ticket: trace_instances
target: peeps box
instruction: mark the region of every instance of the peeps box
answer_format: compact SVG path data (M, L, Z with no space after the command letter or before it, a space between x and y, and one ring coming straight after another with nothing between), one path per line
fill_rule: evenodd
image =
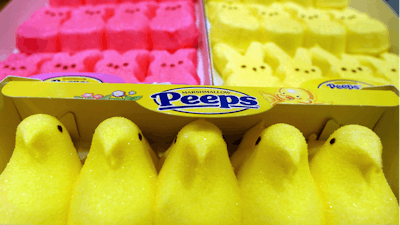
M16 33L19 26L23 23L29 20L33 13L42 8L49 5L49 0L40 0L36 1L28 0L19 0L17 1L10 1L8 5L0 12L0 21L8 21L5 23L1 23L0 26L1 33L0 52L0 61L5 60L9 55L18 51L16 46ZM197 44L197 65L195 65L197 69L197 74L199 77L201 85L212 85L211 68L210 57L207 36L207 32L205 24L205 17L203 3L201 0L194 1L195 5L196 26L197 26L199 32L199 36ZM89 74L83 74L80 76L74 74L74 76L62 76L56 80L67 82L96 82L96 80L100 82L105 82L120 83L116 76L110 80L109 78L103 79L105 77L94 77ZM35 79L55 81L47 76L46 76L40 76ZM152 83L149 80L148 83Z
M114 84L101 84L93 82L75 83L42 82L22 78L8 77L0 83L0 172L5 168L14 148L16 127L25 118L36 113L45 113L57 117L67 128L83 161L86 157L95 128L105 119L115 116L124 116L138 125L156 152L161 153L167 149L180 129L190 122L199 118L204 118L218 126L224 132L230 153L234 152L244 132L264 119L266 127L276 123L286 123L297 127L307 139L314 133L321 140L327 140L330 134L338 127L349 124L358 124L373 129L381 139L383 146L383 169L387 179L398 198L399 142L399 97L391 90L365 90L361 93L348 90L338 90L334 93L327 89L279 88L261 88L197 86ZM20 23L28 19L34 11L46 5L47 0L32 1L28 0L18 0L10 3L0 14L0 21L8 21L2 25L2 41L0 45L0 61L15 49L15 31ZM207 35L203 13L202 1L196 1L197 13L202 18L198 22L200 34L198 49L199 58L198 75L204 76L203 85L213 84L211 73ZM393 19L393 14L376 0L376 13L369 11L370 15L379 19L395 30L398 29L398 18ZM392 33L392 52L398 47L398 30L397 37ZM351 5L363 11L363 2L357 1L359 6ZM214 85L218 83L214 78Z
M10 158L14 148L16 127L25 118L33 114L44 113L57 117L67 128L82 160L86 157L95 128L105 119L116 116L121 116L129 119L139 126L144 135L157 153L162 153L168 148L180 129L190 122L203 117L221 129L225 137L230 154L235 151L244 133L250 128L263 120L266 126L278 123L286 123L294 126L302 132L305 138L318 136L318 140L327 140L332 132L341 126L349 124L359 124L375 131L383 143L383 169L389 183L398 197L399 169L399 96L392 91L365 90L361 92L346 90L339 90L333 94L331 90L322 89L282 88L261 88L198 86L82 83L55 83L36 81L23 78L7 77L0 85L0 171L2 171Z

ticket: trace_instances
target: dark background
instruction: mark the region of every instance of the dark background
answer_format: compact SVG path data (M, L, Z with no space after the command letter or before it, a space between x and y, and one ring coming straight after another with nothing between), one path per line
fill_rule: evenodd
M397 14L399 17L399 0L385 0L390 6Z
M8 0L0 0L0 10L10 1Z

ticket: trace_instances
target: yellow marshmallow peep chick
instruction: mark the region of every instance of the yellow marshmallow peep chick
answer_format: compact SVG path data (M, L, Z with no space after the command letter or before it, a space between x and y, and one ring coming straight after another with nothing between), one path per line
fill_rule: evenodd
M327 224L399 224L399 207L395 196L389 186L382 171L382 145L378 136L371 129L358 125L347 125L335 131L321 148L319 152L314 156L310 164L310 169L323 201L325 215Z
M64 125L54 117L42 114L37 114L24 119L17 127L15 148L9 163L3 172L0 177L0 224L67 224L67 217L74 184L80 172L82 166L76 150Z
M226 144L224 141L221 131L213 124L201 119L190 123L181 129L178 134L162 167L159 175L158 188L156 200L156 208L155 225L199 225L210 224L237 225L241 224L241 208L239 192L237 181L232 167L230 163Z
M134 123L127 119L119 117L114 117L103 121L96 129L93 138L89 154L76 185L72 199L68 223L73 225L78 224L143 224L152 225L154 218L154 208L157 174L156 169L150 154L151 148L140 130Z
M315 155L321 148L325 142L326 141L320 140L318 140L318 136L316 134L312 134L308 139L308 143L307 141L308 147L308 155L309 161L310 163L312 159Z
M322 204L309 169L307 153L307 145L304 137L300 131L291 125L283 124L276 124L265 129L251 147L253 149L251 154L246 158L238 172L238 179L243 205L242 212L243 214L242 225L291 224L324 224L324 218Z
M264 124L266 122L262 121L260 122L250 129L244 134L242 139L238 147L238 148L233 154L230 159L233 166L236 174L239 170L244 160L251 154L253 149L252 147L253 145L256 141L262 131L266 128Z

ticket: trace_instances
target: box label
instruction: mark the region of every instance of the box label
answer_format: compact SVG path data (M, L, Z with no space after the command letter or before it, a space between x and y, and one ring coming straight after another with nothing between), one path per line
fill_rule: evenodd
M317 86L319 87L318 88L338 89L359 90L360 90L365 87L373 87L374 85L364 82L352 80L342 80L338 79L340 80L331 80L324 82Z
M167 111L169 110L183 113L212 115L213 114L227 114L240 112L251 109L257 110L261 108L256 97L237 91L222 88L202 87L187 87L185 88L178 88L156 93L150 96L158 106L157 111Z
M353 80L349 79L331 78L321 78L319 79L311 80L304 82L301 86L305 88L316 88L320 89L339 90L360 90L366 87L382 86L381 85L383 84L379 84L372 81L364 80Z
M78 99L83 101L116 100L131 102L151 111L179 116L196 117L200 115L204 117L235 117L259 114L269 110L279 104L306 104L361 105L390 106L398 106L399 97L393 91L376 91L368 90L356 91L345 89L333 91L329 87L317 89L297 88L270 88L227 87L201 86L163 85L135 84L116 84L43 82L21 81L9 81L2 90L3 94L9 97L20 98L37 98Z

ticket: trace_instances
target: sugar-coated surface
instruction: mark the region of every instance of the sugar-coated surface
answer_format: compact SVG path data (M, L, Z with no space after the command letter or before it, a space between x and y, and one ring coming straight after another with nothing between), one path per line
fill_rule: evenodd
M240 54L226 45L221 43L214 46L213 51L217 53L214 55L214 59L217 63L226 64L226 65L221 73L226 85L231 86L242 86L257 87L280 86L285 86L277 77L273 76L273 72L270 66L263 61L264 57L263 49L263 45L257 42L253 42L249 47L245 55L244 56Z
M60 25L64 22L69 19L71 15L70 15L73 8L67 7L60 7L56 8L52 7L44 7L37 11L31 16L31 20L38 21L36 22L40 22L43 24L45 23L46 25L50 24L51 25Z
M43 64L40 71L42 73L70 72L94 72L94 66L98 60L99 60L103 57L101 52L98 50L87 50L74 54L64 53L55 53L51 61L48 61Z
M385 84L390 81L380 77L376 77L370 68L361 65L357 58L353 56L349 55L342 54L341 58L337 58L337 57L322 49L318 47L315 47L310 50L312 53L313 63L321 69L326 76L345 78L365 80L373 81L379 84Z
M391 84L397 86L395 87L399 87L399 56L392 53L382 53L379 58L373 57L374 56L360 55L356 55L357 60L361 63L360 64L369 68L373 71L375 77L377 77L385 79Z
M119 0L85 0L85 4L90 5L94 5L109 4L115 4L119 3Z
M312 134L307 143L308 145L308 158L310 163L312 159L317 152L319 152L319 151L325 142L326 141L321 140L317 140L317 136L318 137L316 134Z
M244 161L238 173L238 178L243 207L242 208L242 225L273 224L324 224L323 208L310 172L308 164L307 151L307 145L301 132L291 125L281 124L276 124L264 130L257 138L251 147L250 155Z
M284 0L281 2L289 2L294 3L300 5L304 7L311 7L314 1L315 0Z
M158 172L160 171L163 166L164 163L166 159L171 151L171 147L165 151L160 158L158 164L157 168Z
M108 50L103 52L104 59L98 61L95 67L94 72L109 74L118 76L124 79L128 83L135 83L140 82L144 80L147 73L147 68L149 61L150 53L145 50L133 50L129 51L122 55L116 51L112 50Z
M294 55L297 48L301 47L303 43L304 35L304 30L302 24L291 17L290 13L284 11L283 4L274 4L268 7L257 5L249 5L248 7L253 10L257 12L256 16L260 23L262 35L260 37L260 41L265 42L273 42L285 51L289 53L290 55Z
M232 165L234 168L236 175L242 165L243 162L252 152L254 144L257 140L262 131L266 128L263 120L249 130L244 134L242 139L238 147L238 148L230 158Z
M69 18L71 9L67 8L58 8L44 7L33 14L30 20L26 21L19 26L17 30L17 45L18 49L22 52L30 53L41 52L55 52L60 50L59 37L59 29L62 24Z
M349 0L315 0L314 3L315 7L320 8L333 8L342 9L347 7Z
M220 44L225 44L234 49L243 56L252 42L259 42L263 44L272 42L288 54L296 65L290 69L282 67L280 72L270 62L265 61L272 69L275 76L279 76L282 82L289 86L298 87L310 80L314 80L319 77L330 77L354 79L368 81L377 85L388 84L398 85L398 70L386 66L374 59L390 48L388 28L381 22L371 18L365 13L361 13L350 8L346 8L348 0L318 1L301 0L275 1L260 1L256 0L246 1L222 1L215 0L206 2L207 16L211 26L210 37L213 50L213 57L215 68L224 80L224 84L231 85L235 83L241 86L247 86L239 81L228 81L221 70L226 61L217 59L220 55ZM321 48L343 61L349 61L347 56L342 57L342 54L365 54L375 58L371 60L364 60L363 65L369 67L363 72L351 69L349 73L344 73L334 68L328 73L329 69L320 68L321 74L316 67L331 65L330 63L315 65L309 64L304 68L300 68L303 64L296 55L296 51L300 48L308 49L316 47ZM292 72L288 74L292 76L291 80L282 79L282 74L287 74L290 70L308 71L310 65L312 70L316 71L316 74L308 73L315 76L308 76L304 73L299 76ZM352 68L351 63L342 66ZM315 56L316 62L321 61ZM379 63L381 69L376 69Z
M185 48L196 47L198 41L199 33L195 23L194 6L192 2L188 1L176 1L170 2L160 3L155 16L150 23L152 39L152 45L154 49L158 49L175 50L181 48Z
M288 54L273 43L267 43L264 47L265 58L268 60L280 62L273 74L284 82L291 87L300 87L301 84L306 81L315 79L322 78L321 70L317 67L312 65L312 60L311 53L307 49L303 48L297 48L295 55L292 59Z
M84 0L49 0L50 5L56 7L65 6L69 6L76 7L82 5Z
M260 39L260 26L258 21L255 17L251 15L250 11L246 9L244 5L238 5L228 6L220 5L222 6L214 6L217 7L216 11L218 12L211 27L210 35L212 43L211 44L213 45L217 43L224 43L229 45L236 49L238 52L243 53L246 51L251 42Z
M132 122L124 118L119 117L115 117L106 120L99 125L94 134L89 154L77 182L72 199L68 220L68 224L135 224L152 225L154 218L154 205L157 176L157 172L150 153L152 150L139 128Z
M62 51L72 52L79 51L87 49L106 49L105 30L105 25L107 20L113 15L114 11L114 5L104 5L100 6L90 6L80 7L77 9L72 11L71 15L71 19L67 21L62 25L61 30L60 38Z
M239 3L256 4L265 6L269 6L276 3L285 3L296 4L303 7L312 7L326 9L342 9L346 8L348 4L348 0L314 0L316 1L310 0L248 0L244 1L238 0L228 0L230 1L222 0L207 0L204 2L208 3L213 2L218 2L235 3L233 4Z
M156 0L159 2L177 2L184 1L191 2L191 3L195 1L193 0ZM123 1L125 0L121 0Z
M112 50L101 51L96 49L86 50L73 53L62 52L56 53L38 53L29 55L22 53L12 54L5 60L0 62L0 81L9 75L28 77L42 73L90 72L95 72L113 75L121 77L128 83L139 83L168 82L178 84L191 84L196 85L200 84L200 79L197 74L197 49L181 49L172 54L166 51L154 50L156 51L138 50L132 50L122 53Z
M331 10L330 13L336 21L340 22L345 27L347 31L346 44L346 52L350 53L365 54L377 54L382 53L388 50L390 46L389 39L389 31L387 27L381 22L375 19L369 17L369 15L350 8L341 11L337 10Z
M113 49L123 52L134 49L154 49L174 51L180 48L197 47L199 33L196 24L195 4L191 1L171 1L159 3L155 1L126 1L122 2L102 0L87 0L83 6L73 2L69 4L62 1L51 2L52 7L45 7L34 13L31 18L20 25L17 31L17 46L20 51L28 53L49 52L75 52L90 49Z
M180 49L172 54L166 51L160 51L156 50L151 52L151 60L149 68L147 77L144 81L145 83L160 82L169 82L175 84L189 84L196 85L200 84L200 80L198 76L196 71L197 59L197 54L196 49Z
M155 217L155 225L187 225L221 224L226 225L241 224L241 206L237 181L232 167L229 160L226 144L223 139L221 131L214 125L204 120L197 120L185 126L178 134L176 141L172 144L171 149L160 172L156 198Z
M265 5L267 6L272 4L277 0L247 0L246 3L251 4ZM231 1L234 2L242 2L239 0L233 0L235 1ZM220 1L223 2L225 1Z
M11 75L26 77L39 73L41 65L47 61L51 60L54 54L48 53L41 53L39 54L34 54L30 56L25 55L21 54L15 54L11 55L4 61L0 62L0 80L4 79L6 76Z
M26 59L26 58L28 55L24 53L15 53L11 54L7 57L5 61L9 61L7 60L13 61L22 59Z
M46 115L39 114L27 118L21 122L17 129L15 149L9 163L3 172L0 177L0 224L67 224L67 217L73 186L79 174L81 167L81 163L67 130L56 118Z
M158 5L154 2L144 2L136 4L128 3L121 4L116 8L115 15L107 22L106 29L107 47L110 49L115 49L122 52L131 49L151 49L150 20L154 16L155 10Z
M375 19L366 20L354 22L350 22L346 23L347 33L347 42L346 44L347 48L347 52L352 53L377 54L382 53L386 51L390 48L389 38L389 29L381 22Z
M327 224L399 224L399 207L395 196L389 186L382 171L382 145L378 136L368 128L357 125L347 125L335 131L313 158L310 165L311 171L323 200L324 209Z
M217 19L218 14L223 11L232 11L232 9L235 13L242 14L250 14L250 10L242 5L237 2L239 1L234 2L214 1L210 1L206 3L207 14L207 18L213 23L215 19Z
M284 7L295 15L295 18L302 22L305 30L305 33L303 46L307 48L313 47L316 45L318 45L326 50L335 54L340 54L345 52L346 30L339 22L332 20L327 12L317 9L311 8L307 9L292 4L288 4Z
M389 71L385 73L385 78L393 82L392 83L392 84L397 85L398 88L399 82L399 70L400 72L399 65L400 61L398 55L391 53L384 53L380 55L380 58L385 62L384 64L387 69Z

